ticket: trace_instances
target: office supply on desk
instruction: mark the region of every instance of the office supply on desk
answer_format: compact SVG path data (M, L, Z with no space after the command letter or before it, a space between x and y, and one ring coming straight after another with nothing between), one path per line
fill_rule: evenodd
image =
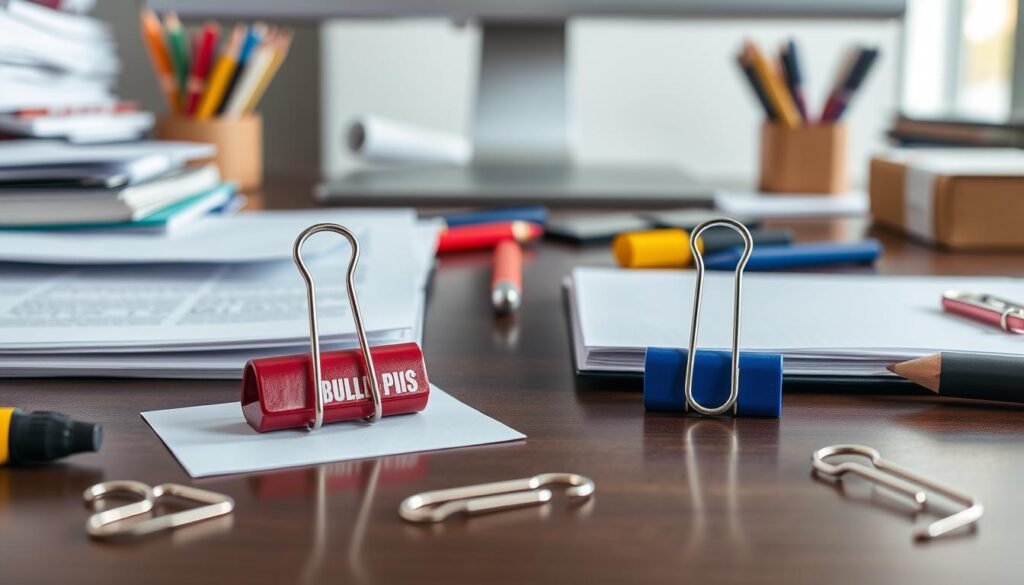
M740 340L743 272L754 247L750 232L739 222L726 218L704 221L690 236L689 247L697 268L687 351L665 347L647 347L644 360L644 405L647 410L695 411L705 416L717 416L731 411L733 415L778 417L781 413L783 359L781 355L765 353L740 353ZM733 292L731 353L697 351L697 338L702 306L704 278L704 263L699 244L701 234L711 227L728 227L738 232L744 240L743 254L736 266ZM729 382L725 382L726 371Z
M833 123L839 120L845 112L854 94L858 91L871 68L877 59L879 51L875 48L856 47L853 51L852 61L848 70L844 67L840 68L840 73L837 77L836 83L828 97L821 114L821 122L826 123Z
M87 144L137 140L154 125L153 113L138 111L132 106L126 106L125 109L106 112L89 111L51 114L30 112L0 113L0 134L37 138L61 138L76 144Z
M497 314L504 315L515 313L519 308L522 302L522 249L517 242L507 240L498 243L494 250L490 293L492 306Z
M188 44L185 38L186 34L180 21L175 13L171 12L164 17L164 25L166 40L171 56L174 69L176 85L176 91L179 97L179 105L184 105L188 74L190 66L190 58Z
M757 73L748 52L744 49L736 58L738 64L753 92L764 112L766 119L771 120L778 120L779 116L768 95L765 87Z
M173 113L180 112L180 97L173 64L164 35L163 28L156 13L151 9L143 7L140 11L140 21L142 32L152 64L169 110Z
M731 217L742 216L754 216L762 218L822 218L856 216L864 216L869 212L869 202L867 193L863 191L851 191L844 194L828 194L822 193L817 197L805 194L766 193L731 191L723 191L715 194L715 207L718 211Z
M192 62L186 85L183 89L184 98L183 111L188 115L195 115L209 75L220 31L219 26L212 22L206 22L199 33L199 40L196 44L196 53Z
M983 514L984 508L980 501L971 495L886 460L873 448L861 445L833 445L819 449L812 454L811 461L815 473L839 479L847 473L852 473L894 492L911 498L919 509L924 509L930 500L925 490L936 493L966 507L962 510L933 522L926 527L916 528L912 536L917 540L927 540L939 537L965 527L973 527ZM834 464L825 460L831 456L856 455L871 459L872 467L850 461Z
M468 516L527 506L540 505L550 501L553 495L550 486L566 485L565 495L574 503L581 503L595 493L596 485L592 479L573 473L543 473L531 477L450 488L416 494L403 500L399 508L399 516L406 521L416 523L433 523L442 522L453 515L460 514Z
M690 232L703 222L721 217L723 214L713 209L693 209L688 208L684 209L665 210L644 212L640 216L653 222L655 227L662 228L678 228ZM760 227L760 218L750 214L729 214L730 217L742 223L753 232ZM733 238L737 245L742 243L742 239L734 232L730 230L715 230L701 237L707 247L708 235L723 234ZM758 241L755 233L755 245Z
M887 132L888 137L902 147L1024 147L1024 125L1013 119L996 119L972 118L957 116L922 117L899 114Z
M958 398L1024 403L1024 356L955 352L943 352L892 365L889 370L942 396Z
M223 100L238 65L239 54L246 37L246 28L240 24L235 26L230 38L220 53L203 91L202 97L195 113L196 120L207 120L215 114Z
M83 491L83 499L88 507L96 507L98 501L112 495L132 495L142 500L95 513L86 521L86 531L93 538L102 540L140 537L162 531L181 527L227 515L234 510L235 502L231 497L215 492L181 484L167 483L151 487L141 482L130 480L115 480L95 484ZM133 518L151 512L163 497L202 504L197 507L129 522Z
M870 187L871 215L877 223L898 229L921 241L957 250L1024 249L1024 230L1020 230L1020 218L1024 212L1024 202L1019 195L1024 185L1024 151L1008 148L913 148L892 150L873 157L870 164Z
M28 412L12 407L0 407L0 465L32 465L46 463L77 453L98 451L102 443L102 428L99 424L77 421L57 412L43 411Z
M791 38L780 50L780 63L785 76L786 85L804 124L810 123L809 115L803 88L803 82L799 58L796 43Z
M779 124L785 127L794 128L801 125L801 120L795 104L778 73L758 46L749 40L743 44L741 62L749 62L753 67L755 73L768 98L772 112L776 113Z
M626 268L681 268L689 266L693 260L689 245L690 233L680 229L660 229L641 232L623 233L612 241L612 252L619 266ZM698 242L698 246L703 246L703 242Z
M361 419L375 424L385 415L405 414L423 411L429 399L429 385L422 351L416 342L371 347L367 339L355 289L355 276L359 255L359 240L352 231L339 224L320 223L303 230L293 244L293 257L306 285L311 349L309 355L283 356L250 360L245 367L240 401L245 419L255 431L264 432L305 426L312 430L319 430L324 423ZM358 351L321 352L314 281L301 253L303 245L310 236L321 232L331 232L344 236L351 246L351 254L347 269L346 289L359 347ZM308 412L308 397L313 396L312 414ZM309 363L312 367L312 380L306 375Z
M846 127L840 124L813 124L796 127L789 127L772 122L766 122L761 129L759 175L758 189L763 192L814 194L839 194L849 191L849 183L847 159L848 135Z
M543 235L544 229L539 225L531 222L517 221L508 222L471 225L447 229L441 232L437 247L437 254L493 248L498 243L505 240L510 240L520 243L528 243Z
M65 224L69 225L108 222L128 222L142 219L170 205L215 189L222 184L219 171L214 164L171 171L161 177L141 183L110 189L92 187L82 188L48 188L36 186L21 189L13 187L0 188L0 226L5 227Z
M460 134L433 129L403 121L370 114L360 116L350 122L346 130L344 138L348 149L353 155L367 162L387 164L425 164L462 165L470 160L472 153L469 141Z
M899 379L886 369L890 364L943 351L972 351L990 353L1021 354L1020 338L942 313L937 307L937 297L945 290L986 290L1005 298L1024 298L1024 280L998 277L903 277L871 275L750 273L744 277L744 311L753 317L744 321L744 351L780 353L785 357L785 376L851 377ZM689 333L685 304L693 293L692 273L677 271L633 271L603 268L576 268L566 283L569 316L576 369L590 375L633 375L642 372L647 347L684 347ZM714 315L729 315L731 274L706 274L706 311ZM721 327L703 332L706 348L728 348L732 343Z
M450 228L472 225L518 221L529 222L544 226L547 221L548 211L545 206L522 206L520 207L485 209L447 214L442 217L445 227Z
M852 242L825 242L799 243L786 246L768 246L759 248L750 255L746 265L748 271L765 271L851 264L871 264L882 254L882 245L877 239L869 238L860 241ZM704 261L706 268L712 270L733 270L745 254L743 248L735 247L706 256Z
M634 213L584 213L570 215L556 216L549 219L545 225L545 237L557 240L561 240L583 245L607 244L615 237L621 233L643 231L655 227L650 219Z
M269 32L267 26L261 23L250 23L245 29L243 39L239 49L237 62L227 83L222 101L217 106L216 114L221 115L225 113L229 97L233 95L241 77L250 63L257 48Z
M942 306L945 311L965 316L1000 328L1009 333L1024 334L1024 304L984 293L956 291L946 291L942 297Z
M161 117L157 119L154 134L164 140L196 142L209 144L216 154L210 159L219 167L225 180L233 181L244 191L260 188L263 181L263 119L258 113L231 117L220 117L202 120L194 118L178 116L172 117Z
M431 386L428 406L416 416L385 417L375 424L328 425L314 433L296 429L264 434L251 433L237 402L146 412L141 414L190 476L195 478L317 464L521 440L526 436L461 402L437 387ZM301 448L297 448L296 439L302 442Z
M239 379L248 359L309 351L308 320L305 316L303 285L290 257L259 263L135 265L129 270L116 265L116 256L103 266L39 266L0 264L0 312L0 376L80 376ZM316 220L346 221L366 245L357 276L362 297L361 306L368 316L367 337L372 344L422 342L426 289L435 259L436 224L417 221L412 210L320 210L295 213L303 224L283 234L286 255L296 233ZM344 290L344 274L337 270L331 254L312 255L322 245L324 251L341 242L313 239L303 249L320 287L331 296L321 305L323 349L330 351L358 346ZM258 238L262 229L250 223L247 238ZM33 290L32 297L24 297L22 290Z

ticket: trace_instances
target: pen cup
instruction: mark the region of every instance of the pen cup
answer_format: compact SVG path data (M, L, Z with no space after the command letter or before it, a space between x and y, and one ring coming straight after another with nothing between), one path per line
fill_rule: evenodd
M263 172L262 118L256 113L235 117L219 117L201 121L194 118L170 115L161 117L157 121L154 133L158 139L168 140L202 142L213 144L217 149L212 161L217 164L224 179L236 182L241 190L257 188L262 184Z
M847 154L847 132L845 126L838 124L820 124L792 127L774 123L764 123L761 133L760 169L759 190L766 192L824 194L845 193L848 189Z

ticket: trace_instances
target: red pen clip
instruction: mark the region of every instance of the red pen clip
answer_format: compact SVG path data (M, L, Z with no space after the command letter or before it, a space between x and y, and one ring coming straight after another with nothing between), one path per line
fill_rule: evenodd
M1010 333L1024 334L1024 305L984 293L953 291L948 291L943 294L942 303L944 311L959 314L986 323L997 326Z
M416 343L403 343L369 348L354 287L354 277L359 255L358 241L350 230L338 224L321 223L309 227L300 234L293 247L293 257L306 284L312 350L307 354L254 359L246 364L243 376L241 403L245 420L258 432L300 427L317 430L325 423L359 419L374 423L384 416L417 412L425 409L429 396L429 386L422 352ZM301 248L307 237L322 231L338 233L349 241L353 252L348 266L346 287L360 349L320 353L314 282L301 256Z

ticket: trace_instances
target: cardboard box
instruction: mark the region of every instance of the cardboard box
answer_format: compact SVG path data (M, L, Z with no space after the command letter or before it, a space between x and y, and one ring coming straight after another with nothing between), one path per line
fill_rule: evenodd
M821 194L845 193L848 189L847 158L847 132L844 126L836 124L802 126L793 128L776 123L767 123L762 126L760 158L760 190L766 192Z
M954 249L1024 249L1024 162L1024 152L1008 153L1015 161L1008 158L998 164L992 164L992 159L971 168L968 160L962 159L945 172L936 165L920 165L908 158L874 157L870 164L869 190L872 217L876 223L896 228L908 233L916 239Z

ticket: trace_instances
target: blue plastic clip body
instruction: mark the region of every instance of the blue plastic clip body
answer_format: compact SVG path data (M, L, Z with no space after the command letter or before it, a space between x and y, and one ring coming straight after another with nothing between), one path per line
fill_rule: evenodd
M763 353L741 352L739 365L741 373L738 396L735 405L736 414L742 416L777 417L781 415L783 359L781 355ZM644 403L646 409L651 410L685 412L687 402L684 392L684 382L687 354L686 349L650 347L646 353L644 375ZM723 404L729 399L732 354L728 351L712 350L697 350L692 392L694 398L703 404Z

